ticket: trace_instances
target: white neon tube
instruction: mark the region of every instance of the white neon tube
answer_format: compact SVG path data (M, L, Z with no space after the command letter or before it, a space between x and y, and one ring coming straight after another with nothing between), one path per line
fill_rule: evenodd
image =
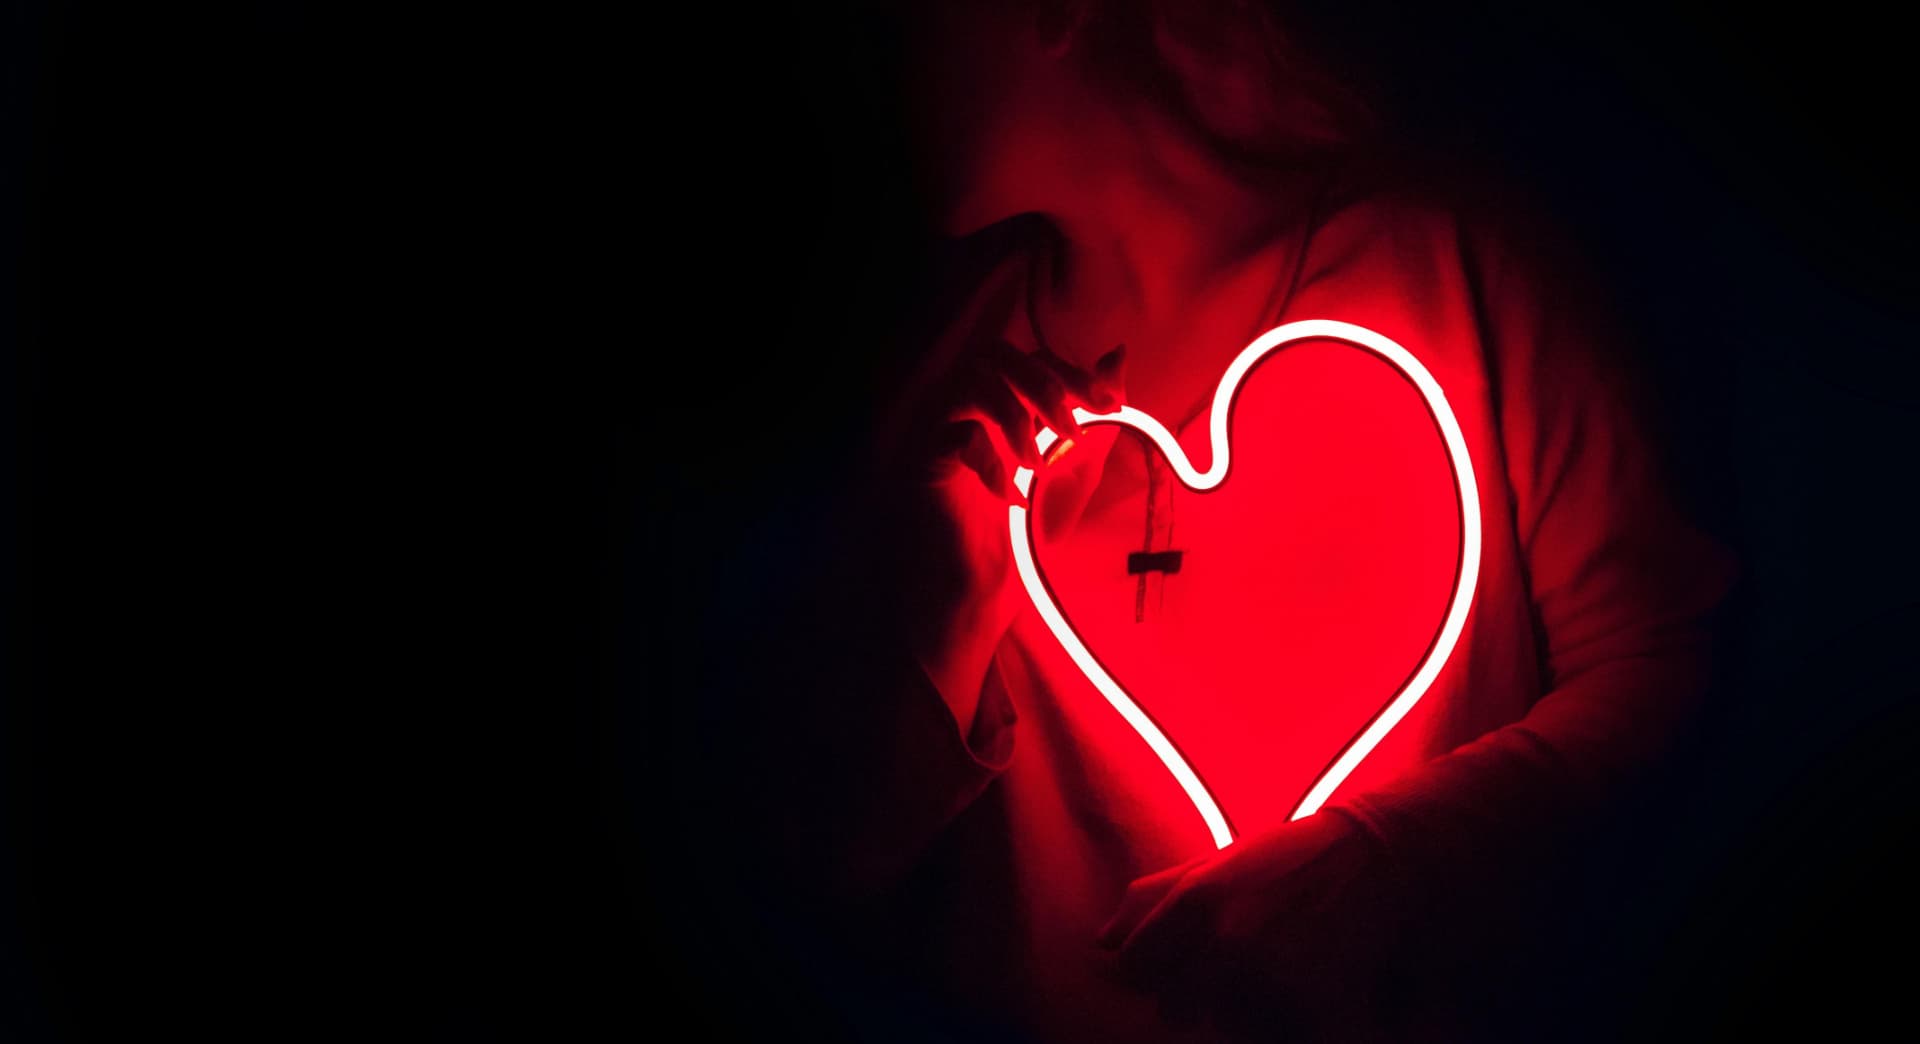
M1280 325L1253 340L1229 365L1216 388L1209 417L1210 459L1206 472L1197 470L1170 431L1152 416L1129 406L1102 415L1077 407L1072 414L1081 425L1115 424L1137 430L1159 449L1183 484L1198 493L1214 490L1226 479L1230 463L1228 418L1239 384L1262 358L1285 345L1309 339L1334 339L1365 349L1388 361L1414 384L1433 415L1449 454L1461 513L1462 545L1454 592L1440 633L1413 675L1316 780L1288 818L1295 821L1315 813L1429 689L1462 635L1475 590L1482 543L1481 517L1475 477L1465 438L1440 386L1423 364L1401 345L1367 328L1332 320L1303 320ZM1152 719L1104 669L1073 630L1049 592L1035 560L1027 506L1017 503L1009 506L1009 532L1016 568L1033 604L1058 641L1087 678L1150 747L1186 793L1205 822L1218 849L1234 840L1225 815L1194 769ZM1022 467L1015 480L1023 499L1030 494L1033 474ZM1035 439L1042 455L1058 436L1045 427Z

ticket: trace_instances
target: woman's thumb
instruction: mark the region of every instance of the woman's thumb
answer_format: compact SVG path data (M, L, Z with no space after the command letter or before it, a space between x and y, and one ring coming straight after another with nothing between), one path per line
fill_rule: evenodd
M1100 357L1095 363L1094 374L1096 387L1105 395L1110 397L1112 401L1100 404L1102 409L1114 409L1124 397L1126 354L1126 346L1122 343Z

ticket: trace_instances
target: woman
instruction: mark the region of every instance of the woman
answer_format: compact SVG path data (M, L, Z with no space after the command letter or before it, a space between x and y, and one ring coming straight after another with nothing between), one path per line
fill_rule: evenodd
M1040 1040L1452 1039L1475 1030L1458 997L1475 979L1459 969L1499 946L1498 910L1512 910L1556 844L1617 802L1684 729L1705 685L1707 618L1730 582L1731 563L1672 509L1607 350L1604 314L1524 224L1360 154L1366 111L1290 44L1260 4L1119 1L932 6L921 16L918 94L931 193L954 245L929 326L875 435L873 469L833 530L844 539L806 605L761 663L810 695L799 715L760 717L767 782L757 792L778 906L847 941L857 982L887 982L850 1009L899 1004L912 1027ZM1174 480L1163 454L1111 426L1079 426L1072 411L1130 405L1166 422L1204 464L1206 408L1227 365L1257 334L1310 317L1356 323L1408 347L1442 388L1464 436L1485 533L1466 630L1427 694L1312 816L1289 817L1304 789L1428 648L1463 540L1443 448L1397 378L1351 348L1290 349L1236 403L1236 487L1208 500ZM1237 840L1217 853L1193 804L1063 651L1015 569L1007 515L1020 468L1039 470L1037 551L1081 635L1155 711L1223 789ZM1043 456L1035 439L1043 427L1063 438Z

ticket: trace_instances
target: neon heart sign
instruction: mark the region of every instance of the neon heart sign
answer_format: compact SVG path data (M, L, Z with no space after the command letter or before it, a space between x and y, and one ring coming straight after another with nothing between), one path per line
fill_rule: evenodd
M1171 432L1153 416L1127 405L1107 414L1076 408L1072 416L1080 425L1113 424L1134 430L1157 447L1183 485L1199 494L1215 490L1226 480L1231 462L1228 431L1231 409L1243 382L1259 362L1283 347L1306 340L1333 340L1366 350L1394 366L1416 388L1441 433L1453 474L1461 521L1460 557L1453 590L1439 633L1411 675L1320 774L1287 818L1297 820L1315 813L1431 687L1462 634L1476 586L1482 538L1477 486L1465 438L1440 386L1423 364L1397 342L1367 328L1332 320L1302 320L1277 326L1254 340L1231 362L1217 385L1209 416L1210 464L1204 472L1196 469ZM1029 500L1035 471L1021 466L1014 478L1022 500L1009 505L1009 533L1016 569L1033 604L1060 645L1092 685L1145 742L1184 791L1204 821L1218 849L1234 841L1233 828L1211 792L1173 741L1091 652L1065 616L1037 563ZM1042 428L1035 440L1043 459L1060 439L1050 428Z

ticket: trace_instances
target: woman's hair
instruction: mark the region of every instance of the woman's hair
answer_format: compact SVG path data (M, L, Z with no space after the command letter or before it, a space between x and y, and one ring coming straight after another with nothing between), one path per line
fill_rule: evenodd
M1306 7L1277 0L1018 0L1037 16L1076 19L1075 45L1089 72L1117 90L1151 90L1182 108L1193 125L1224 151L1257 162L1346 148L1371 141L1379 131L1378 106L1358 77L1335 73L1351 63L1323 56L1328 41L1307 28Z

